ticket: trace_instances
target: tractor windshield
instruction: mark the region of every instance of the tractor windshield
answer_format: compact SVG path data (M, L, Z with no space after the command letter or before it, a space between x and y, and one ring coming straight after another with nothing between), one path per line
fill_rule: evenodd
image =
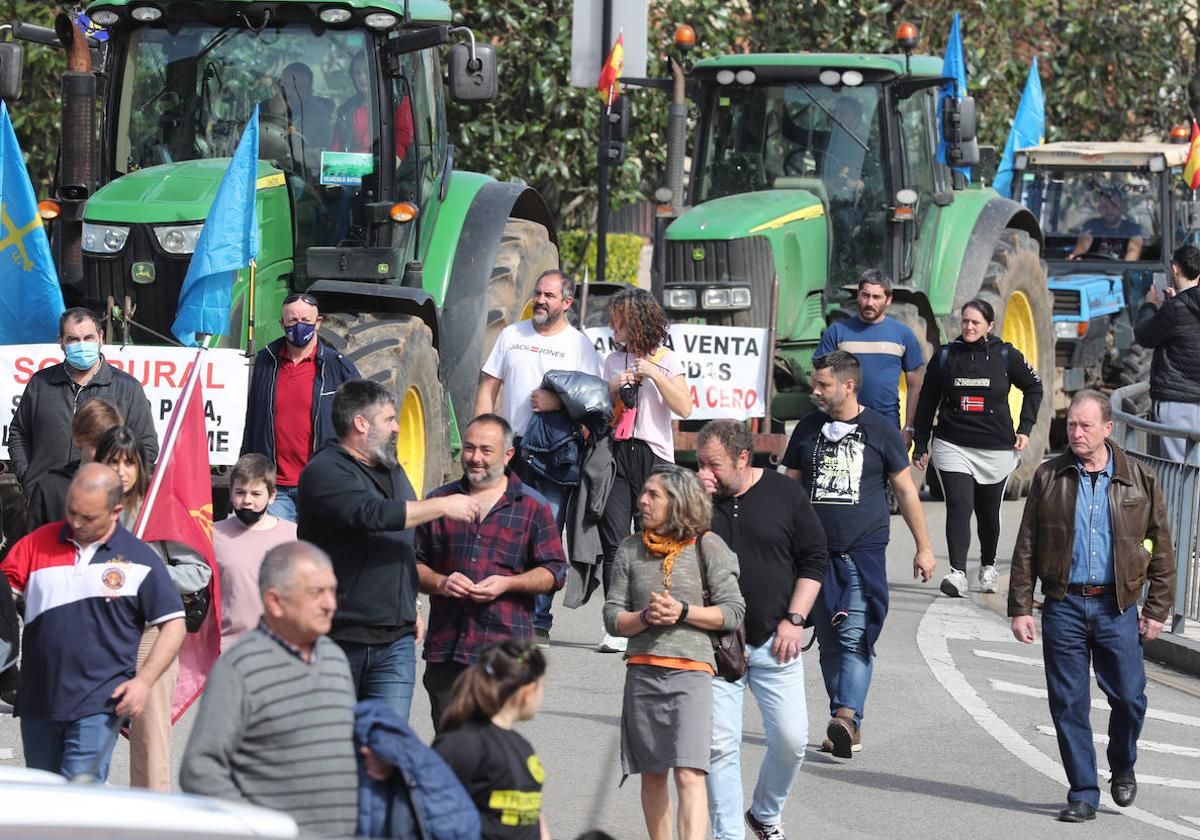
M1130 170L1102 171L1062 168L1035 170L1025 175L1021 200L1037 217L1045 238L1045 252L1048 259L1080 258L1119 261L1156 261L1162 258L1162 211L1158 175Z
M702 202L728 195L762 190L805 189L820 197L831 222L833 273L854 279L862 268L878 267L887 237L886 219L877 209L887 203L880 149L881 90L877 85L835 88L800 81L769 85L745 86L717 86L712 90L707 121L695 168L696 201Z

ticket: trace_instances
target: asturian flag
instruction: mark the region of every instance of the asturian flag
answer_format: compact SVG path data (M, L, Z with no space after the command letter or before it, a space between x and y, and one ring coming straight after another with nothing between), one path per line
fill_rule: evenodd
M208 673L220 653L220 582L212 544L213 509L208 448L200 375L202 351L198 351L185 379L168 424L158 462L134 531L135 536L147 542L165 540L184 543L203 556L212 573L209 589L211 606L199 631L187 634L179 655L180 670L172 705L172 724L181 716L202 691Z

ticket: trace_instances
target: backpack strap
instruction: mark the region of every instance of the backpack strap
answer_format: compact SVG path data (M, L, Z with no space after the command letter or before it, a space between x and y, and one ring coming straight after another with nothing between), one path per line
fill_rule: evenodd
M704 606L710 605L710 593L707 576L706 567L706 561L703 549L703 538L709 531L702 531L698 536L696 540L696 547L698 559L698 565L701 582Z

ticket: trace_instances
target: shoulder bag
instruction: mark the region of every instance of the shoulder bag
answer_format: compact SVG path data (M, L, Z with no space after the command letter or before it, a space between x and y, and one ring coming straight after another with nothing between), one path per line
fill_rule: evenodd
M724 631L709 631L714 653L718 675L730 682L736 682L746 674L748 667L744 623L732 630ZM704 605L711 605L705 558L703 548L703 537L708 532L703 532L696 541Z

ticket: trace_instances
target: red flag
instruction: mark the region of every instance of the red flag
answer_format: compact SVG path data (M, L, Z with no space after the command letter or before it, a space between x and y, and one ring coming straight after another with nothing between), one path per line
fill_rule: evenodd
M611 102L620 92L618 81L624 67L623 31L612 47L603 67L597 87L607 102Z
M157 465L135 528L135 536L148 542L167 540L186 544L202 555L212 571L210 586L210 609L199 631L187 635L179 655L180 670L172 707L172 722L176 722L202 691L207 674L220 653L220 584L212 546L213 510L203 394L200 384L201 350L187 372L181 391L170 418Z

